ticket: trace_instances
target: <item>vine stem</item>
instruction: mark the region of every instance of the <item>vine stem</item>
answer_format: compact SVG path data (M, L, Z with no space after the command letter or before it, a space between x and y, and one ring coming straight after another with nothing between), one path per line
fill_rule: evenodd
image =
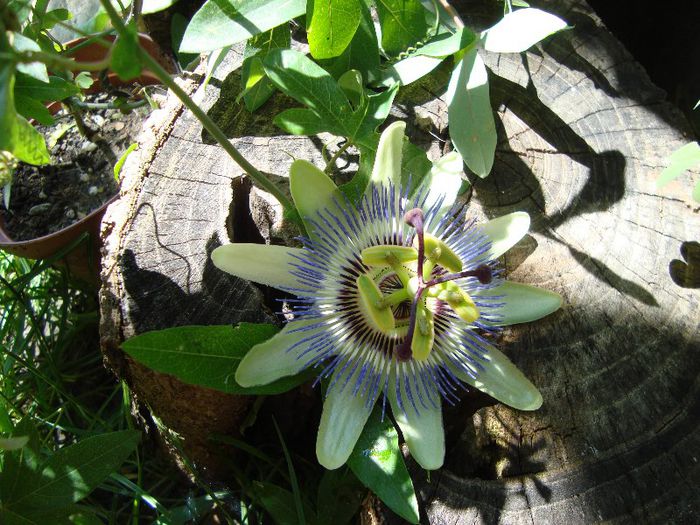
M333 155L327 162L326 167L324 171L325 173L330 174L335 166L335 164L338 159L350 146L354 145L353 142L346 138L346 141Z
M157 76L164 85L174 93L186 108L190 110L203 126L226 152L243 170L254 181L262 188L273 195L288 212L295 212L295 207L291 200L271 181L248 161L231 143L219 127L192 99L174 80L156 60L142 50L139 45L138 50L143 65ZM120 38L128 37L126 26L112 5L109 0L100 0L101 4L107 13Z
M50 68L53 66L63 69L74 71L78 70L83 71L99 71L107 68L110 63L110 56L105 57L104 59L96 62L79 62L72 59L41 51L26 51L19 53L0 53L0 58L12 60L22 63L41 62Z
M451 4L446 0L437 0L438 2L449 16L451 17L452 21L458 29L465 27L465 25L460 16Z

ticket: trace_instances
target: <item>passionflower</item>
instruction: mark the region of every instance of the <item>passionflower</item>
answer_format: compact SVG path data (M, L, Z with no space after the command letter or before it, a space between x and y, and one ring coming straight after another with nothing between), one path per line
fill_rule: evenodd
M287 301L294 316L276 336L252 348L239 365L234 378L243 386L258 386L314 366L327 385L316 448L319 463L332 470L347 461L375 404L381 397L382 411L389 405L413 458L427 470L441 467L445 451L441 401L454 403L461 388L474 387L519 410L536 410L543 401L538 390L491 342L493 332L502 326L536 320L558 309L562 301L558 294L533 287L504 281L496 259L528 232L529 216L519 211L479 225L453 206L460 185L461 159L455 152L436 162L428 182L410 192L402 185L400 172L404 125L400 122L390 125L381 136L369 186L357 204L350 203L326 174L304 160L295 160L290 169L290 193L308 231L301 248L251 244L229 244L215 249L211 258L217 267L236 276L287 291L297 297Z

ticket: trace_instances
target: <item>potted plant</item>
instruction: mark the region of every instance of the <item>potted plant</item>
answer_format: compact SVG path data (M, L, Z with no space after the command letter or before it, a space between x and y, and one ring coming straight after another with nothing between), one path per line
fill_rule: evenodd
M132 89L159 83L158 79L148 71L133 68L128 59L130 45L138 45L172 72L172 64L162 56L150 37L132 32L133 40L126 44L109 30L60 44L51 38L50 29L71 17L66 9L47 10L36 4L30 11L5 9L0 20L0 54L4 55L0 69L0 152L0 183L3 190L4 213L0 213L0 249L29 258L60 260L69 267L72 274L94 282L99 266L99 224L106 207L118 190L117 183L110 174L140 128L143 115L124 116L149 103L142 90ZM69 178L78 186L72 193L65 190ZM64 202L54 203L46 199L52 195L60 195ZM17 184L20 173L24 177L22 188ZM53 191L45 190L48 183Z

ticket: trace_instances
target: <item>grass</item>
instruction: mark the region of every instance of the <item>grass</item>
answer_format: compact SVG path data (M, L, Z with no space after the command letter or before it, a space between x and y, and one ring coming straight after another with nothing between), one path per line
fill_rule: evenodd
M95 290L80 287L70 280L65 272L0 252L0 432L7 434L20 421L29 421L39 434L43 451L48 454L90 436L132 427L129 391L104 367L99 347L97 301ZM212 498L199 487L193 487L147 442L142 442L139 451L80 503L89 515L97 518L96 523L182 523L210 510Z
M132 400L127 386L119 382L104 366L99 346L97 292L71 281L64 271L0 252L0 438L7 436L18 423L28 424L38 432L43 457L91 436L139 427L132 419ZM181 450L178 436L169 436L170 445L180 449L179 457L193 483L165 457L154 443L144 437L137 451L79 504L78 510L86 523L126 524L153 523L175 525L188 523L213 522L252 525L266 523L317 523L315 513L322 500L317 495L322 487L348 487L355 495L360 489L354 480L348 485L349 471L322 477L318 466L302 456L291 455L275 423L275 432L262 432L267 438L254 440L257 446L226 436L212 436L213 443L224 443L238 451L236 457L227 462L235 488L208 486ZM153 423L158 426L159 420L152 414ZM208 521L215 512L217 521ZM0 460L8 453L0 450ZM0 467L0 488L2 484L2 471Z

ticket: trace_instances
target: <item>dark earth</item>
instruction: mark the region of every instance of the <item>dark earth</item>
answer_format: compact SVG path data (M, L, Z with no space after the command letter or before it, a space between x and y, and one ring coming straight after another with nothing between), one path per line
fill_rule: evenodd
M54 126L36 126L46 139L51 156L51 165L36 166L20 163L15 171L12 184L9 211L0 205L8 235L15 240L27 240L55 232L83 218L106 202L118 192L119 186L114 176L114 166L131 144L135 142L150 108L146 105L126 113L116 109L85 110L83 117L90 139L80 133L73 117L62 108L56 115ZM90 102L102 103L109 102L109 94L87 97Z

